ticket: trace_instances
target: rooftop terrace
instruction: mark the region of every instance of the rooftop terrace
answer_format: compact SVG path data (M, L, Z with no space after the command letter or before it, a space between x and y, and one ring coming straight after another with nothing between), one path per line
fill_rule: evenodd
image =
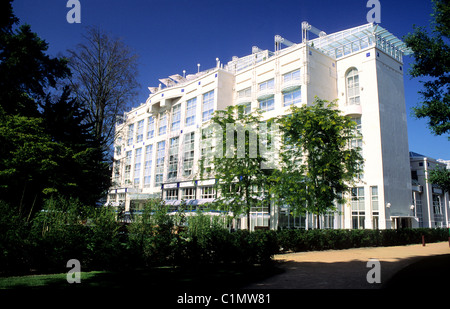
M302 43L293 43L278 35L275 36L275 51L262 50L255 46L252 49L252 54L240 58L236 56L224 66L216 57L217 66L200 72L200 64L198 64L198 73L185 76L185 71L183 71L183 76L176 74L165 78L159 79L160 83L158 87L148 87L151 96L164 89L183 85L201 77L206 74L219 68L235 74L236 73L268 60L274 56L296 47L301 44L305 44L335 59L347 56L366 48L375 46L400 62L403 62L403 55L408 55L413 52L401 40L378 24L371 23L348 29L339 32L328 34L314 27L306 22L302 22ZM310 33L314 34L318 37L311 40L307 39Z

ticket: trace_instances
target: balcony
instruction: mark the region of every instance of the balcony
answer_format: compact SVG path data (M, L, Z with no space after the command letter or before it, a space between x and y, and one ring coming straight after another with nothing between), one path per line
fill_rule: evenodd
M282 92L287 92L300 88L302 84L302 78L299 76L298 78L287 80L289 81L284 81L281 88Z
M247 103L252 101L252 99L251 92L250 94L242 95L237 94L235 97L235 104L238 105L243 103Z
M362 114L362 108L360 104L355 104L353 105L348 105L344 106L342 110L345 116L361 116Z
M274 87L269 87L262 90L260 89L257 94L257 99L259 100L263 100L268 98L274 96L275 92L275 91Z

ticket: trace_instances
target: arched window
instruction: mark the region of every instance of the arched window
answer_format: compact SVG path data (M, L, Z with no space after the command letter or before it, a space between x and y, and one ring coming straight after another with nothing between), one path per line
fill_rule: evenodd
M352 68L347 72L346 76L347 90L347 104L350 105L359 105L360 103L359 77L358 72L356 68Z

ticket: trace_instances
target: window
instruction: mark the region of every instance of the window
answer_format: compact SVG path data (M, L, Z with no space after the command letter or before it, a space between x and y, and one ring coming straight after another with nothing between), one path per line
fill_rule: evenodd
M113 173L114 171L113 178L114 186L120 186L120 174L121 164L121 160L117 160L114 164Z
M283 83L288 83L293 81L297 81L300 80L300 69L284 74L283 77Z
M351 147L352 149L356 149L361 151L362 149L362 138L355 138L351 140Z
M184 135L183 154L183 176L187 177L192 175L194 160L194 153L195 133L193 132Z
M157 155L156 162L155 181L155 186L160 185L163 181L164 164L165 154L165 141L159 141L157 145Z
M120 156L122 152L122 138L120 135L117 140L115 148L115 152L117 156Z
M435 195L434 193L432 198L433 204L433 213L436 215L440 215L442 214L441 203L439 195Z
M213 139L214 133L213 129L211 126L204 128L203 127L202 132L200 148L201 161L204 169L204 172L209 173L211 172L212 168L212 161L214 152Z
M171 132L175 131L180 129L181 111L181 105L179 104L172 107L172 117Z
M259 108L263 111L269 111L274 109L274 98L272 95L271 97L263 99L259 101Z
M177 200L178 198L178 189L169 189L165 191L165 199L168 200Z
M274 79L270 79L270 80L260 83L258 86L259 91L263 91L267 90L274 89Z
M115 202L116 200L116 198L117 194L108 194L108 198L109 202Z
M182 188L182 195L181 199L187 200L191 199L195 199L195 188Z
M357 150L362 157L363 155L363 143L362 136L360 135L356 137L351 139L350 144L350 148L353 149ZM356 176L360 179L364 178L363 167L363 161L359 167L360 168L362 172L358 175Z
M371 189L371 200L372 218L373 228L376 229L380 228L379 227L379 215L378 196L378 187L376 186L372 186Z
M136 142L138 143L143 141L144 124L144 120L140 120L138 123L137 127L136 138Z
M179 137L175 137L170 139L169 152L168 174L168 180L174 179L177 178L178 162L178 155Z
M134 170L134 186L137 187L139 186L140 182L140 176L141 162L142 152L142 148L138 148L135 153Z
M238 105L238 109L239 113L246 115L251 113L251 103L249 102L241 104Z
M128 182L129 184L130 180L131 165L132 155L132 151L128 151L126 152L125 167L125 180L126 184Z
M160 113L159 118L159 128L158 135L162 135L166 134L167 128L167 114L163 112L164 113Z
M204 186L206 187L201 187L201 199L210 199L215 197L215 191L214 186Z
M129 146L133 144L134 127L134 124L130 124L128 127L127 144L127 146Z
M190 126L195 124L196 108L197 97L192 99L188 100L186 104L186 126Z
M150 116L149 118L148 116L147 127L147 139L150 139L154 137L154 117Z
M244 90L238 91L238 99L248 98L251 97L251 87L245 89Z
M365 227L364 223L365 219L365 206L364 189L363 187L360 187L356 188L352 188L351 191L351 196L352 218L352 223L353 229L364 229Z
M413 190L412 195L412 205L414 205L414 214L419 220L419 227L423 227L423 221L422 202L422 195L418 192L414 192Z
M356 127L357 133L361 134L362 125L361 124L361 117L352 117L352 121L356 122Z
M151 177L152 157L152 146L154 145L149 145L147 146L146 147L145 154L144 173L144 187L149 187L150 185Z
M299 88L289 91L283 93L283 104L284 106L288 106L296 104L301 102L301 90L302 89Z
M203 122L207 121L211 118L214 111L214 91L210 91L210 92L204 94L203 97L203 105L202 120Z
M323 215L323 228L326 229L334 229L334 222L335 216L333 212L328 212Z
M346 76L347 88L347 104L350 105L359 105L360 103L359 77L357 68L353 68L348 71L348 72Z

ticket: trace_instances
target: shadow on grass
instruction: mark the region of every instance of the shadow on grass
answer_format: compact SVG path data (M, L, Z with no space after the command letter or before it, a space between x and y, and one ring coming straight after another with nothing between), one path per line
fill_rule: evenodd
M0 288L5 289L13 289L17 290L24 289L40 290L53 289L71 290L74 289L111 289L134 290L191 290L206 289L210 290L231 289L239 289L251 283L260 281L277 274L283 271L275 264L265 266L257 265L222 265L214 266L210 265L206 266L192 268L168 267L158 267L146 269L139 269L127 271L113 272L108 271L84 272L81 275L81 283L75 283L69 284L66 279L66 273L50 275L28 276L4 278L0 278Z

